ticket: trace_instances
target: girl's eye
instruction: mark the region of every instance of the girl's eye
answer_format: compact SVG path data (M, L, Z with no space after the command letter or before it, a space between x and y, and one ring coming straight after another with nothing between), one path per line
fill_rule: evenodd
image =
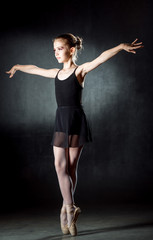
M65 49L62 47L58 47L60 48L57 48L58 51ZM56 49L55 50L54 48L54 52L56 52Z

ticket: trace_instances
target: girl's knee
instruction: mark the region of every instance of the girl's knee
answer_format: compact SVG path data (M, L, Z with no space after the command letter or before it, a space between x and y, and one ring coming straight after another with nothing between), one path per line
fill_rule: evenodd
M55 161L54 165L55 165L56 172L58 173L62 173L67 171L67 169L66 162L62 161Z
M54 159L55 159L54 163L57 174L58 173L66 172L67 166L66 154L65 149L56 147L54 147Z

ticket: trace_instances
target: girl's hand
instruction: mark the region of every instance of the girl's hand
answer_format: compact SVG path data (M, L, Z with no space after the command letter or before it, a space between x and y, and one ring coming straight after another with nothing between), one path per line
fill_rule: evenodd
M17 66L16 65L14 66L8 71L5 72L8 74L10 74L9 78L12 78L15 73L17 70Z
M136 54L136 51L134 50L145 47L142 45L142 42L136 43L138 41L137 37L131 44L127 43L124 43L123 46L123 50L127 51L128 52Z

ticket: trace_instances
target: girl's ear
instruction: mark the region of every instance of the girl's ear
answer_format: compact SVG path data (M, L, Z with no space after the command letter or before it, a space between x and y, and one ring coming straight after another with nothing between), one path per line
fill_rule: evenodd
M71 47L70 49L70 53L73 55L75 52L75 47Z

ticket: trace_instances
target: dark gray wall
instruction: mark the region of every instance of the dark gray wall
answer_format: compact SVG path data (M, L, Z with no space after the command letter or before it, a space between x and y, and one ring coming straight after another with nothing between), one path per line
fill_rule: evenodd
M1 199L3 203L2 207L25 206L40 203L62 202L53 163L54 159L50 144L52 136L56 106L54 90L54 80L28 74L17 72L13 79L9 79L5 72L15 64L33 64L46 68L59 67L54 57L52 46L52 39L60 33L71 32L80 36L84 39L84 49L78 60L78 64L91 60L98 56L101 52L122 42L131 42L137 37L144 42L145 48L135 55L122 52L89 74L86 79L83 99L84 107L92 128L93 138L93 143L86 145L82 154L79 167L79 181L76 196L78 202L111 201L152 201L153 169L153 158L152 135L153 131L152 96L153 92L152 73L152 19L151 12L152 8L151 1L142 0L138 1L84 1L80 3L76 0L71 1L64 1L48 5L33 7L27 3L24 7L18 7L10 4L6 17L1 17L1 27L0 50L1 62L0 99L1 115L0 119L1 163Z

